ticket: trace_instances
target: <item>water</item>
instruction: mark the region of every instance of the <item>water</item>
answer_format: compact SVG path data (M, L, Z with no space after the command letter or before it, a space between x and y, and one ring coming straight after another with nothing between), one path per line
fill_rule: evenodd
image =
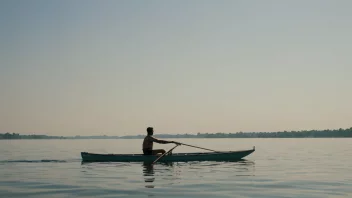
M0 141L0 197L145 197L278 197L302 197L306 198L339 197L352 197L352 148L351 139L177 139L177 141L189 144L217 150L236 150L249 149L256 145L256 151L242 161L238 162L198 162L159 164L152 166L141 163L81 163L80 152L83 151L101 153L140 153L142 140L6 140ZM198 152L202 150L184 146L179 146L173 152ZM168 149L172 148L174 144L162 145L156 144L154 147Z

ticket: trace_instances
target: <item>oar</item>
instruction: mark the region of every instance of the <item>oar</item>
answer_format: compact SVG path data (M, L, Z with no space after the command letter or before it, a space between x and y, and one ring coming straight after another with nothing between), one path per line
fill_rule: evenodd
M155 164L158 160L164 156L169 153L178 146L180 145L178 144L175 146L167 152L166 152L156 159L152 164Z
M179 143L182 145L188 146L201 149L207 150L215 152L220 152L218 151L213 150L200 147L196 146L188 145L189 144Z

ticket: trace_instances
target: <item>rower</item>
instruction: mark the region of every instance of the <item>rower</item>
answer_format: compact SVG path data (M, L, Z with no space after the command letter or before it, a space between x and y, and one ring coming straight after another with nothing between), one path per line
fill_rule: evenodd
M153 150L153 142L159 143L162 144L167 144L171 143L180 144L180 143L173 141L160 140L156 138L153 137L153 135L154 131L152 127L148 127L147 130L147 135L144 139L143 144L143 153L146 155L151 155L164 154L166 151L163 149L157 149Z

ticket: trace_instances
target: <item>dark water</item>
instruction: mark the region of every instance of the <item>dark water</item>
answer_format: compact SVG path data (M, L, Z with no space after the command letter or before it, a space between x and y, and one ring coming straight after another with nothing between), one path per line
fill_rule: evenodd
M141 163L81 163L80 152L84 151L102 153L141 153L141 140L24 140L0 141L0 197L308 197L352 197L352 139L178 139L177 141L217 150L236 150L249 149L256 145L256 151L242 161L236 162L198 162L158 164L153 166ZM178 147L174 152L198 152L202 150L184 146ZM156 145L155 147L169 149L174 145Z

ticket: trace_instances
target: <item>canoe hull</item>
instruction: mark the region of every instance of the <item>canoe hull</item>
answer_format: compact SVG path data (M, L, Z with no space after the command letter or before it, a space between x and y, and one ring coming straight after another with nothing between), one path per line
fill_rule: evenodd
M254 147L253 149L249 150L238 151L220 152L193 153L175 153L171 155L166 155L157 161L164 162L175 162L198 161L233 161L240 160L245 157L249 155L255 151ZM87 162L152 162L158 158L158 156L151 155L135 154L98 154L85 152L81 152L82 161Z

